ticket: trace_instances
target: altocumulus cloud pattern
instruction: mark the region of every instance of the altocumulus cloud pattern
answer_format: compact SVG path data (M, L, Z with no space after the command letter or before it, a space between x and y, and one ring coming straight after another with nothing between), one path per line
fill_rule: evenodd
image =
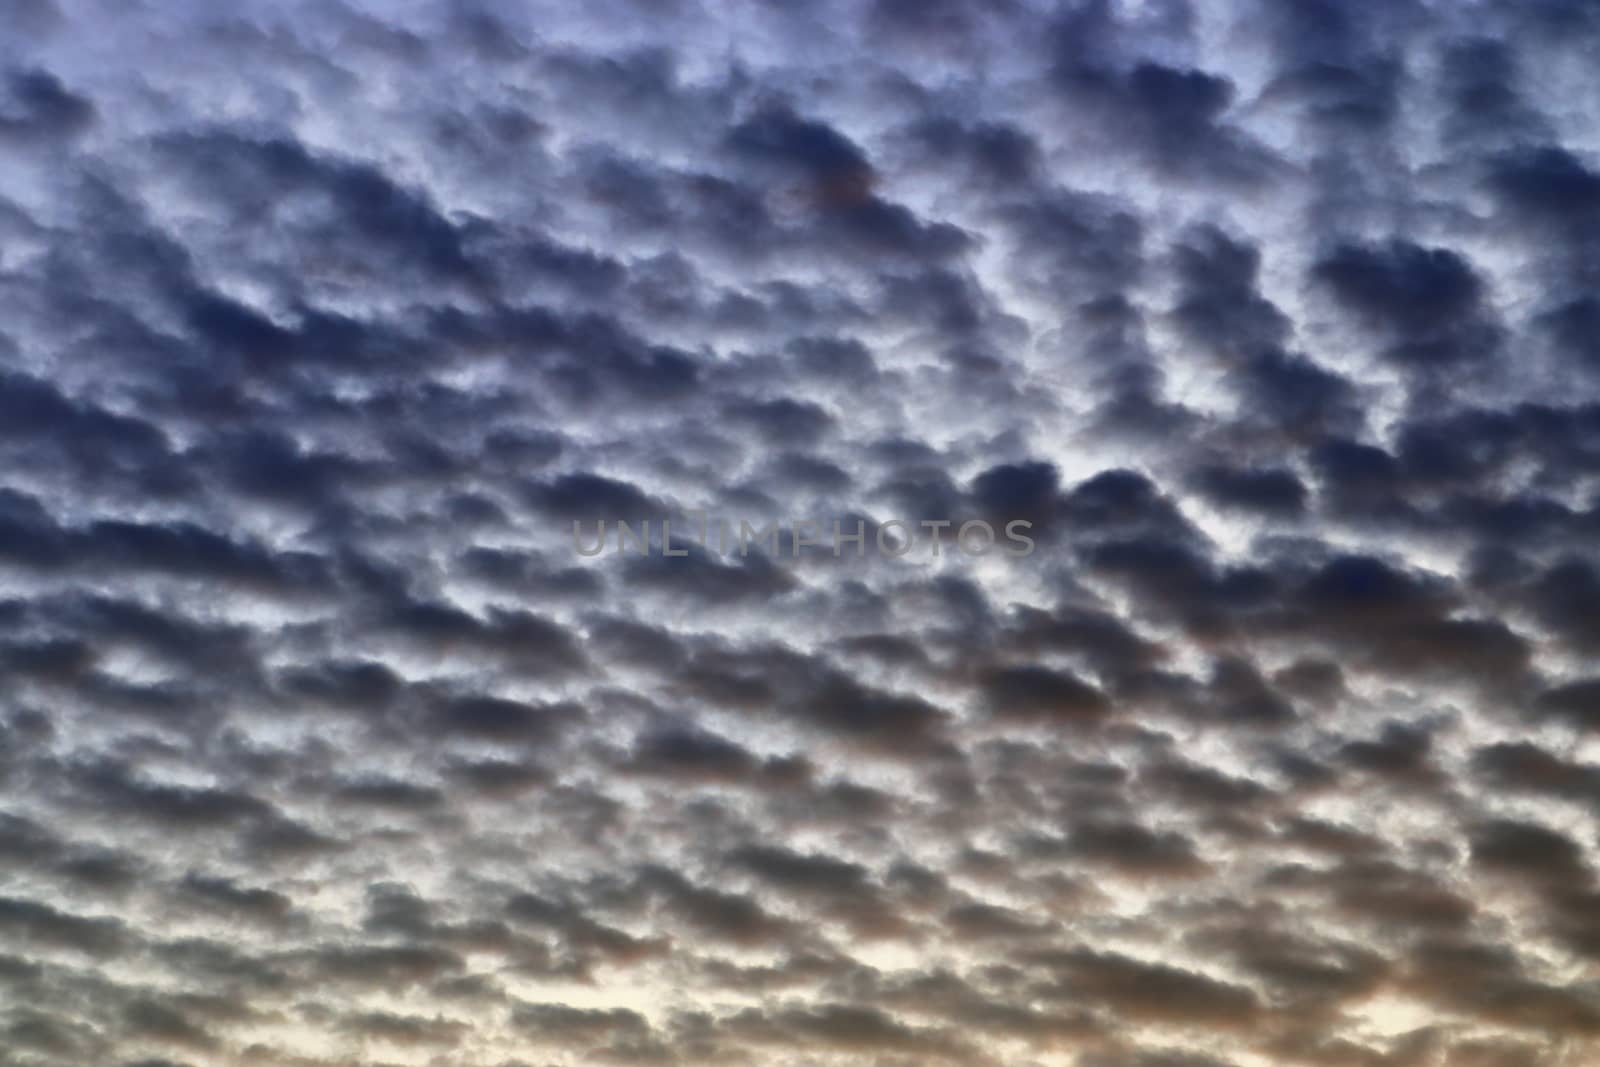
M103 1067L716 1067L1581 1067L1600 1058L1600 540L1600 8L1580 0L591 0L587 2L6 0L0 66L0 1065ZM1029 522L1032 553L634 552L576 553L572 522L648 522L697 510L738 521Z

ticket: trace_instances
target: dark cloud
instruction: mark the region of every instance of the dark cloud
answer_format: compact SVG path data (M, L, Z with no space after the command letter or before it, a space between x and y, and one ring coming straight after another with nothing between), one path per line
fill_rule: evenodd
M70 90L57 75L43 69L14 69L6 73L6 94L4 110L0 112L0 139L23 143L70 139L81 134L95 123L97 112L91 100ZM53 21L49 7L36 3L23 3L19 17L20 25L43 28Z
M1309 493L1294 471L1278 468L1256 469L1219 466L1206 466L1195 473L1196 489L1215 506L1259 514L1267 517L1296 518L1305 512Z
M1101 692L1069 673L1050 670L1042 667L1019 666L997 668L987 673L981 681L981 686L996 716L1005 719L1046 723L1070 724L1076 721L1093 721L1109 711L1111 704Z
M1149 963L1115 953L1103 953L1081 950L1039 953L1033 959L1054 975L1056 996L1085 998L1146 1022L1196 1022L1223 1028L1248 1024L1261 1010L1257 997L1247 988L1217 981L1202 974L1162 964Z
M1556 686L1538 695L1536 707L1546 715L1558 718L1586 733L1600 727L1600 679L1582 679Z

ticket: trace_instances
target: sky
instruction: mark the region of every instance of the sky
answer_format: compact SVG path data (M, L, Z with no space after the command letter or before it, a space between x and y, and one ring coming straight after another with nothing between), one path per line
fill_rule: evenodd
M1600 7L1580 0L470 0L6 0L0 46L0 1067L1582 1067L1600 1054Z

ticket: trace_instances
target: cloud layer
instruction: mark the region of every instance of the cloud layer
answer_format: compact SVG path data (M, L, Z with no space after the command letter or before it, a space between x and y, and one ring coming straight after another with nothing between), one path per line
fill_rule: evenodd
M585 1064L1167 1067L1578 1067L1600 1049L1600 557L1600 131L1597 9L1579 0L1422 0L700 3L248 3L13 0L0 68L0 1064L544 1067ZM1030 521L1032 555L800 553L578 554L572 521L677 519L697 510L737 522Z

